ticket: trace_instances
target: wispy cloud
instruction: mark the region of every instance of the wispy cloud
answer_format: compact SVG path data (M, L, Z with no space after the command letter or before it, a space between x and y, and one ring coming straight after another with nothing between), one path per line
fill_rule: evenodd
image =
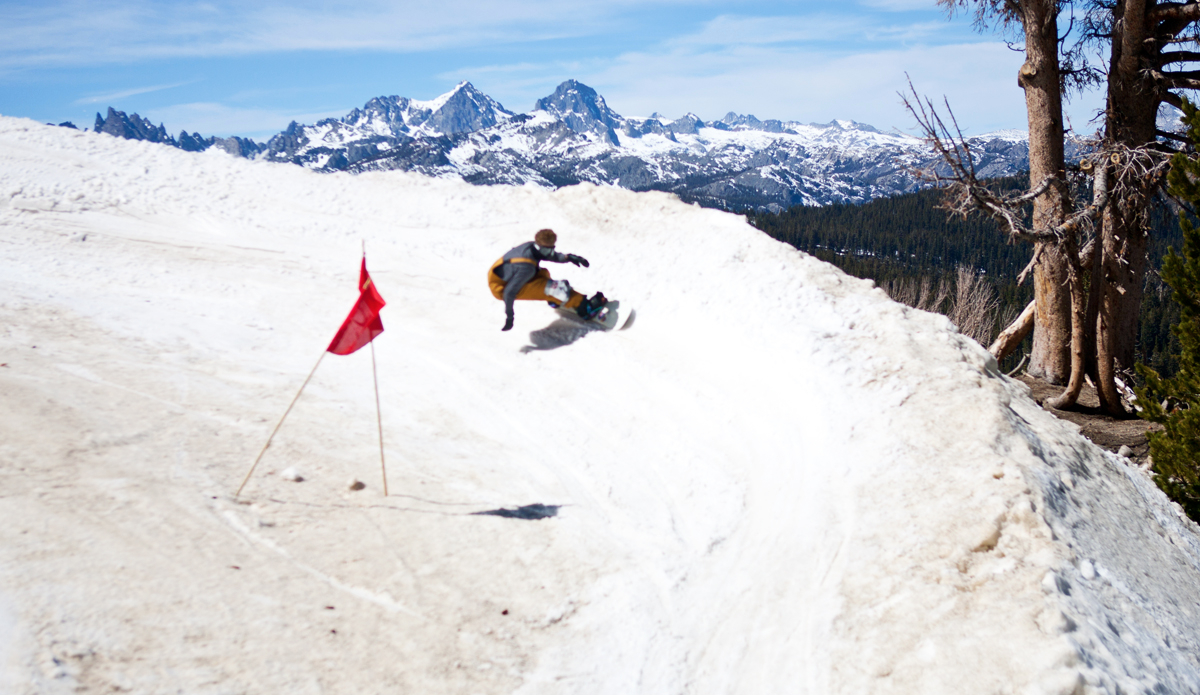
M832 42L863 35L865 24L860 20L845 16L816 14L801 16L777 16L761 17L722 15L706 22L700 31L672 38L664 42L664 47L671 48L727 46L732 45L763 45L805 42Z
M437 3L413 3L400 0L363 0L352 5L316 2L288 3L271 0L261 3L243 3L224 0L202 4L151 2L147 0L51 0L45 3L17 8L0 6L0 25L5 26L5 41L0 47L0 66L9 69L185 57L245 55L285 51L422 51L496 43L518 43L593 34L613 29L628 8L640 6L630 0L589 0L567 3L556 0L526 0L498 3L487 0L443 0Z
M674 117L690 110L707 119L718 118L731 109L765 118L818 122L847 118L885 128L911 129L914 123L897 94L907 86L907 74L912 75L916 89L937 101L948 99L964 129L973 134L1009 127L1023 127L1026 120L1023 94L1013 78L1022 58L1001 42L985 41L974 43L902 46L837 56L807 47L728 46L718 50L694 51L678 49L629 53L575 76L601 91L614 109L626 115L644 116L656 110ZM1068 109L1077 127L1103 102L1095 94L1080 96Z
M702 53L629 53L586 78L604 92L610 104L633 115L644 115L656 110L673 116L690 109L707 118L718 117L730 109L754 113L758 116L820 122L845 117L883 127L909 128L913 123L896 94L906 86L905 72L912 74L918 89L936 98L948 96L963 126L977 132L1024 121L1024 100L1012 77L1021 60L1000 43L986 43L892 49L835 56L801 48L765 50L760 47L738 47ZM998 64L1011 69L996 70Z
M136 88L119 91L101 95L84 97L72 102L76 105L83 105L101 103L111 103L132 96L160 91L187 85L197 82L199 80L192 80L178 83Z
M866 18L844 14L817 13L799 16L745 16L723 15L706 22L699 31L670 38L660 44L663 50L711 50L738 46L821 47L823 52L832 55L843 55L879 49L881 45L954 41L954 29L944 21L921 21L902 23L880 21L880 17Z
M859 0L859 4L869 8L895 12L929 10L934 3L933 0Z

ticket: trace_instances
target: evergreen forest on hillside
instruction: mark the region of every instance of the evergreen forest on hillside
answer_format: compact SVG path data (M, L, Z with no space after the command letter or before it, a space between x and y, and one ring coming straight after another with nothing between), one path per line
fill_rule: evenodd
M991 333L993 337L1032 300L1032 278L1019 287L1015 281L1032 256L1032 245L1024 242L1009 243L995 222L978 214L964 219L950 216L942 206L943 192L931 189L877 200L860 205L838 204L822 207L797 206L780 213L756 212L746 215L752 224L771 236L830 263L852 275L872 280L889 291L905 283L953 283L961 266L976 272L996 294ZM1179 310L1158 273L1168 247L1181 248L1182 238L1176 213L1164 203L1152 209L1145 298L1142 305L1137 358L1166 377L1176 372L1179 347L1169 328L1179 320ZM1019 177L993 181L998 190L1011 191L1027 187L1027 181ZM1022 348L1002 365L1005 369L1015 368L1032 342L1027 338Z

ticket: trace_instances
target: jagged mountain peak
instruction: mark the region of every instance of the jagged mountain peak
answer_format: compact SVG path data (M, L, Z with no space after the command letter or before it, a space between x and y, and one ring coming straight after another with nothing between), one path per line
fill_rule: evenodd
M575 113L582 115L586 114L609 125L621 120L621 116L609 108L604 99L596 90L574 79L570 79L561 83L552 94L537 101L534 110L543 110L557 114Z
M163 125L154 126L150 120L142 117L135 113L130 116L123 112L108 106L107 114L104 118L97 112L94 128L95 132L101 132L127 139L142 140L167 144L176 145L175 140L168 133Z
M472 85L469 81L463 80L458 83L450 90L430 100L424 101L413 99L410 103L433 112L437 111L449 102L463 95L469 100L480 99L486 101L491 99Z
M705 122L693 113L689 112L681 117L669 123L667 127L672 133L681 134L697 134L700 128L706 127Z
M396 137L409 137L419 135L453 134L471 132L492 126L514 115L499 103L476 88L469 81L462 81L451 90L430 100L416 100L398 96L378 97L369 100L362 109L355 109L340 120L344 124L358 129Z
M712 127L724 130L748 130L781 133L794 132L789 129L789 124L777 119L760 120L752 114L745 115L730 111L721 119L712 123Z
M449 134L471 132L492 126L514 115L498 102L477 89L469 82L463 81L450 91L428 103L431 113L425 124L442 133Z
M535 105L535 111L544 111L560 119L572 130L579 133L594 133L614 146L620 144L615 131L623 126L624 119L609 107L602 96L594 89L573 79L569 79L558 85L554 93L537 101Z
M811 124L817 127L847 131L858 131L874 133L881 132L871 125L845 119L835 119L825 124Z

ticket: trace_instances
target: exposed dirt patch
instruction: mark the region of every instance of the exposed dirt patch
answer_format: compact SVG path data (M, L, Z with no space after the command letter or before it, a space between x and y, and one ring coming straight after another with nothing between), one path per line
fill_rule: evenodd
M1134 452L1128 457L1139 465L1143 465L1148 461L1149 447L1146 432L1162 430L1161 425L1150 423L1133 415L1123 419L1114 418L1100 411L1098 398L1093 388L1086 384L1076 405L1065 411L1046 406L1045 401L1060 394L1064 388L1023 374L1018 379L1030 387L1034 399L1045 409L1060 418L1078 425L1081 429L1081 433L1097 445L1112 452L1118 452L1121 446L1128 446Z

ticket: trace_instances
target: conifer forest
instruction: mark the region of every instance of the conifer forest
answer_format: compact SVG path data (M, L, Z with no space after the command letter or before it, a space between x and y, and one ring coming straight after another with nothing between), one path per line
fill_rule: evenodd
M1034 296L1030 280L1018 286L1017 277L1030 261L1031 245L1010 243L993 220L976 214L963 219L951 216L943 206L944 194L935 188L908 194L878 199L861 205L841 204L819 207L797 206L780 213L758 212L747 214L750 222L770 236L833 264L853 276L870 279L900 301L907 299L898 289L922 285L949 288L951 296L961 267L974 273L991 294L990 330L980 341L984 345L1023 309ZM1179 347L1169 328L1179 319L1179 307L1171 301L1170 288L1162 282L1158 272L1168 247L1181 248L1182 239L1176 212L1166 201L1152 208L1145 293L1142 305L1138 342L1138 359L1166 377L1176 372ZM1028 187L1028 180L1018 177L991 182L998 191L1013 191ZM1021 349L1004 361L1001 368L1014 369L1029 349L1028 337ZM944 295L935 307L924 306L950 315L952 300Z

